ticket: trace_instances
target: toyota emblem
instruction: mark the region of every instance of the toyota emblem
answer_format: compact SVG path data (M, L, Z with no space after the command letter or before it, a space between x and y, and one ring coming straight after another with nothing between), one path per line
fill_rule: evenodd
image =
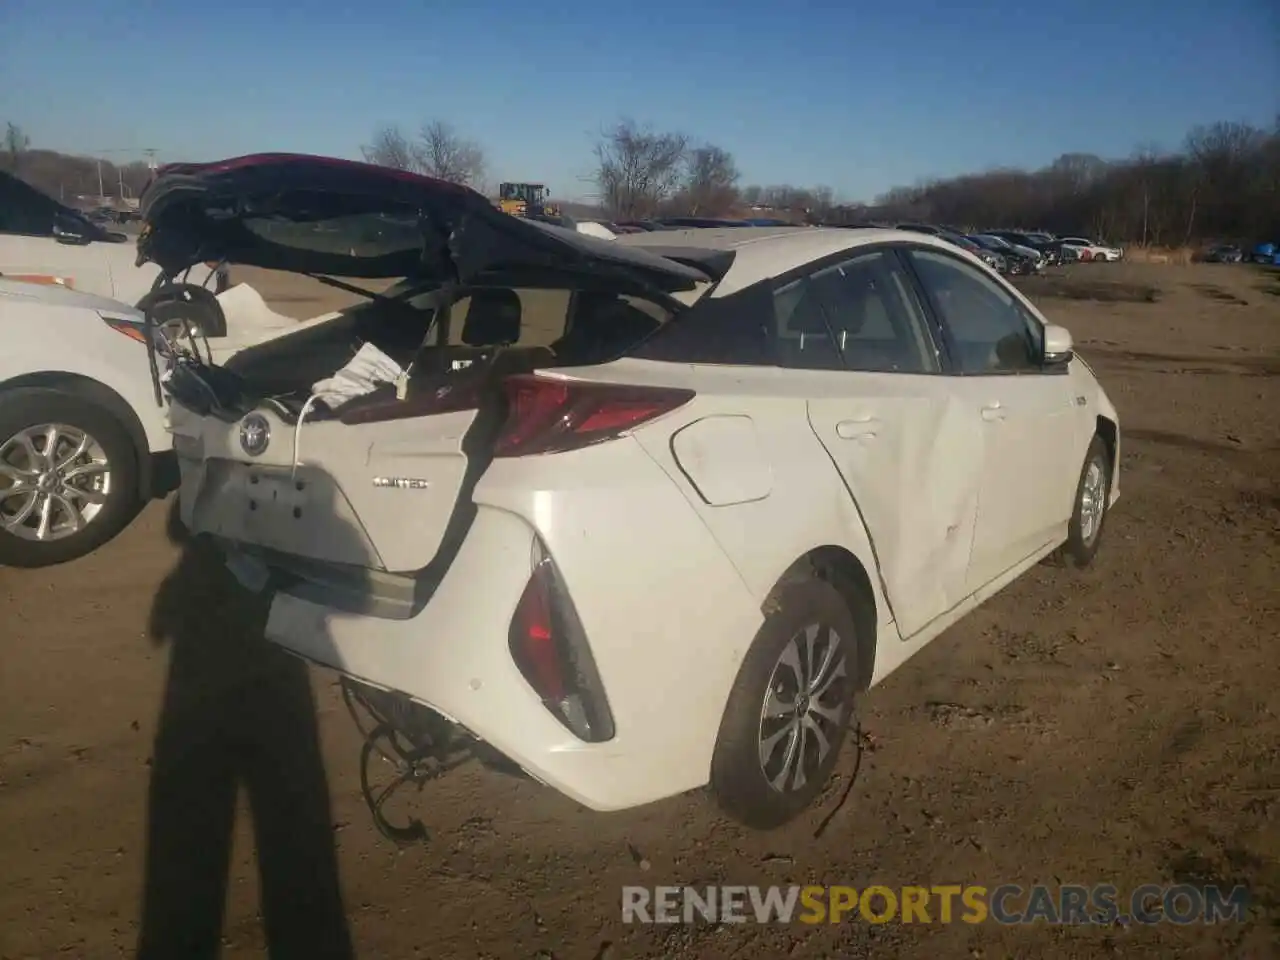
M251 413L242 420L239 429L239 438L241 447L247 455L255 457L259 456L266 451L270 440L270 422L260 413Z

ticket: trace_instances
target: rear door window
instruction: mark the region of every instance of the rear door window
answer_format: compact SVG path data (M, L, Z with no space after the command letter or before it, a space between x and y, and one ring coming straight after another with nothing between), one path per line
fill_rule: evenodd
M808 369L843 369L868 372L933 373L940 369L937 351L905 274L893 252L876 251L820 271L779 290L775 298L778 326L779 355L784 365Z

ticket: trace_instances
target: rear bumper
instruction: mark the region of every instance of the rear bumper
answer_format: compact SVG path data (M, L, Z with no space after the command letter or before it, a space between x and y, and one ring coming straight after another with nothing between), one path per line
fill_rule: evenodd
M267 625L267 637L299 655L384 689L402 692L458 723L541 781L590 808L602 811L628 808L705 785L728 691L763 615L730 562L676 488L635 442L627 439L569 454L494 462L476 490L477 514L460 549L421 612L409 619L386 619L342 610L299 595L277 593ZM584 743L567 730L545 707L517 669L507 647L508 627L534 564L535 535L554 559L581 621L616 727L615 737L604 743Z

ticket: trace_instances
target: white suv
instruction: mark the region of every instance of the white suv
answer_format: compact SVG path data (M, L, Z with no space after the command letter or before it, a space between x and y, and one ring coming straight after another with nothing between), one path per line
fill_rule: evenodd
M122 232L111 231L6 172L0 170L0 275L18 281L58 285L137 306L153 289L161 271L155 264L138 265L134 238ZM214 264L196 263L183 273L189 282L207 287L216 295L229 284L227 269ZM222 336L227 331L214 328L205 332L210 336Z
M155 232L144 250L174 270L218 237L232 260L314 273L407 279L363 308L242 353L223 368L181 362L169 380L184 524L219 541L243 584L273 593L267 637L354 680L347 688L399 692L401 710L382 711L422 756L458 742L487 744L545 783L598 811L630 807L710 783L724 809L752 827L775 827L802 812L832 774L859 692L886 676L951 624L1055 550L1079 566L1091 562L1119 485L1117 413L1069 338L978 259L938 238L890 230L747 228L646 233L605 240L498 214L480 194L407 174L328 159L265 156L163 173L142 203ZM232 230L223 218L229 197L246 211ZM346 394L323 380L345 365Z
M170 492L177 481L165 421L166 411L151 384L143 314L124 304L58 285L39 285L0 278L0 322L6 340L0 355L0 565L34 567L63 562L84 555L111 539L128 524L146 498Z

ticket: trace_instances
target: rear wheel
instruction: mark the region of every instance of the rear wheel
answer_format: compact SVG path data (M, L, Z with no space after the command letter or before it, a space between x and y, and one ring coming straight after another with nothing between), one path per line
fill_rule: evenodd
M0 394L0 564L22 567L38 567L64 562L85 555L113 538L136 514L139 507L138 452L124 427L105 411L82 398L53 389L18 389Z
M858 671L856 621L841 593L831 584L814 576L782 582L771 598L768 613L744 659L723 716L712 761L711 786L721 808L737 821L756 829L772 829L790 821L806 809L823 789L835 766L851 720Z

